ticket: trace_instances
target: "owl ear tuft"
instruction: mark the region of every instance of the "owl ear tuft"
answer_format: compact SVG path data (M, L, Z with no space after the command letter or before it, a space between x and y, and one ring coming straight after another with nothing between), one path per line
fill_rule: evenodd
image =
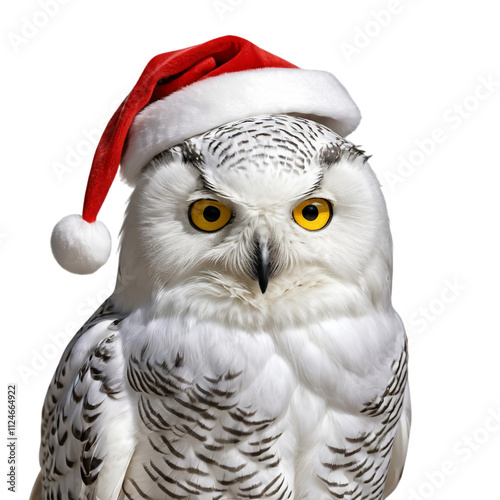
M322 148L317 154L318 158L321 163L327 166L331 166L335 164L340 158L341 150L339 144L331 143L322 147Z

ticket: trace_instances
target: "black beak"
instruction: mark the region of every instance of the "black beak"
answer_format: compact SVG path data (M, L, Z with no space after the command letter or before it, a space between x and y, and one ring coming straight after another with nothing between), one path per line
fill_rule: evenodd
M262 243L256 242L255 249L254 258L254 262L253 271L256 278L258 280L261 291L264 294L267 288L269 280L270 274L270 252L267 243Z

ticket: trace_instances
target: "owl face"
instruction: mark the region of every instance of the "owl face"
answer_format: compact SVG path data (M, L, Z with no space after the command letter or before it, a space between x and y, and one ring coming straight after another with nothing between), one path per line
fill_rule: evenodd
M134 290L149 291L148 296L167 303L181 296L185 306L198 310L208 302L241 317L241 310L250 310L255 319L257 313L279 315L280 310L300 309L317 310L319 315L361 313L368 307L386 307L390 296L391 244L385 204L376 179L362 152L330 130L312 121L292 116L270 115L233 122L191 139L160 154L148 165L132 196L123 229L121 269L123 275L135 277ZM134 300L131 290L128 300Z

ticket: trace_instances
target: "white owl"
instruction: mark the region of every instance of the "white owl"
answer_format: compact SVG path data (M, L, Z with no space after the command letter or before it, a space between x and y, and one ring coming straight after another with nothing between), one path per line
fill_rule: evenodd
M395 488L403 469L409 430L406 341L403 326L390 301L392 254L388 217L379 185L362 152L324 126L302 118L279 115L267 115L229 123L159 154L147 167L132 196L123 228L120 271L127 279L84 326L67 349L54 378L44 406L41 456L44 499L60 498L141 499L282 499L383 499Z
M378 182L363 153L331 128L349 133L360 119L356 106L331 74L285 68L279 59L276 68L255 69L253 84L245 90L240 84L250 71L220 76L208 84L217 102L229 77L240 93L214 124L200 96L207 91L206 79L151 104L135 120L121 161L136 166L135 184L122 230L117 288L76 335L64 353L48 391L43 409L39 475L32 494L33 500L132 500L341 499L378 500L388 497L400 480L406 455L410 425L406 338L402 322L391 305L392 245L385 203ZM107 188L94 187L98 177L113 178L92 167L84 214L69 237L54 233L69 250L61 260L78 271L103 264L102 248L89 258L82 249L97 234L106 234L86 208L99 205L88 193L97 190L100 203ZM254 96L259 95L257 108L293 101L290 109L227 120L233 110L241 115L241 91ZM294 94L262 93L261 77L299 82ZM248 48L241 39L226 37L208 43L219 59L223 43L225 58L235 46ZM333 92L338 102L321 118L316 104L328 106ZM305 84L320 80L321 88L313 100ZM155 76L150 87L157 90L172 80ZM167 130L163 112L174 109L175 121ZM115 116L126 116L127 102L140 102L133 93ZM198 113L184 114L187 94ZM111 164L99 145L96 162ZM104 133L105 141L118 145L116 134ZM176 133L181 125L187 126L182 141ZM299 117L295 112L298 101L304 103ZM77 251L71 246L78 237L82 242ZM120 131L114 116L110 127Z

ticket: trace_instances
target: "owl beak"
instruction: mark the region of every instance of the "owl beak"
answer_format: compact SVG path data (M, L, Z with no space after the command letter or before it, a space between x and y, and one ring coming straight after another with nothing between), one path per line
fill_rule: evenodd
M253 271L256 278L258 280L261 291L264 294L267 288L269 280L270 274L270 252L267 243L263 243L257 241L255 247L254 259L253 264Z

